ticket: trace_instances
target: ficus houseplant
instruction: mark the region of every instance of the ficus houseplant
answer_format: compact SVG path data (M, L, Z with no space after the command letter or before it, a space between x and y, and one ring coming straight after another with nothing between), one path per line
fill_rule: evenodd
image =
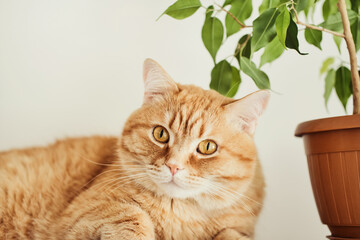
M307 42L324 51L321 46L323 34L332 34L340 55L341 51L340 45L343 39L346 43L349 59L338 62L332 57L325 59L320 71L325 77L324 101L326 106L330 95L334 89L340 101L346 111L348 99L353 95L353 115L314 120L299 124L295 135L303 137L307 156L310 175L315 199L322 222L327 224L332 234L329 239L360 239L360 102L360 85L359 72L356 55L360 48L360 0L263 0L256 13L252 13L255 1L249 0L202 1L198 0L178 0L170 6L163 13L179 20L187 18L196 13L199 9L203 9L204 23L201 32L202 40L214 63L211 73L210 88L228 97L234 97L241 83L242 75L248 75L260 89L271 89L270 81L268 75L262 70L262 66L286 55L286 50L295 50L301 55L307 54L300 50L298 35L303 33ZM238 40L232 55L224 59L218 59L217 54L227 38L236 36ZM321 7L323 21L319 24L307 23L315 13L315 7ZM255 61L254 55L261 55L259 62ZM250 21L250 16L256 20Z

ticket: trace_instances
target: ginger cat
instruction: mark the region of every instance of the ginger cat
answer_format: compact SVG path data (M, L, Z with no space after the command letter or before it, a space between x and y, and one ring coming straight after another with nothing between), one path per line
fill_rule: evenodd
M257 120L262 113L269 99L269 91L259 91L237 100L224 97L212 90L204 90L199 87L175 83L163 69L153 60L147 59L144 64L144 74L145 90L143 105L128 118L120 138L112 137L94 137L70 139L59 141L49 146L18 150L12 150L0 153L0 239L103 239L151 240L155 239L174 240L200 239L231 240L239 239L248 240L254 238L254 227L261 208L264 195L264 181L253 138Z

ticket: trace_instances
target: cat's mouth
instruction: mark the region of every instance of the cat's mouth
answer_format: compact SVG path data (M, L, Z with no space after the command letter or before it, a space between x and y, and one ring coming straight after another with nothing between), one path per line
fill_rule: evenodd
M183 184L175 179L171 179L170 181L161 183L162 184L158 184L164 193L172 198L181 198L179 199L191 198L197 195L201 192L201 188L191 188L191 186L187 186L186 184Z
M172 178L169 182L165 183L163 183L170 187L174 187L184 189L184 188L180 186L180 185L175 182L174 178Z

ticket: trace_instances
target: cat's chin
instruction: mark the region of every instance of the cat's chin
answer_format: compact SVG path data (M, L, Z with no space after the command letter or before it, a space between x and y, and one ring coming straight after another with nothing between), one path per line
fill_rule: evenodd
M167 183L162 183L158 184L158 185L163 193L164 194L172 198L177 198L181 199L192 198L199 194L200 193L199 190L191 189L186 189L181 187L173 181L171 181Z

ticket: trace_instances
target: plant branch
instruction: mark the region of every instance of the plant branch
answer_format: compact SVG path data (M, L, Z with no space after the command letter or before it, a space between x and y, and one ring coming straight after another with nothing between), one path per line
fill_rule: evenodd
M360 80L358 71L357 66L357 60L355 44L353 38L350 28L350 24L347 13L345 0L338 0L338 4L337 4L339 11L341 15L343 26L345 38L346 43L349 54L350 59L351 75L352 80L353 96L353 114L360 114Z
M245 43L239 44L238 43L239 52L240 57L241 56L244 49L244 48L250 39L251 37L252 36L248 35L245 41L243 42Z
M302 25L310 29L318 30L321 31L329 33L335 36L336 36L340 37L345 38L345 35L322 27L320 27L313 25L304 23L299 20L298 14L294 6L293 1L292 2L292 6L291 8L294 12L296 19L296 23L300 25Z
M344 34L339 33L334 31L332 31L328 29L322 28L324 27L319 27L312 25L304 23L300 21L297 21L297 24L302 25L308 28L321 31L329 33L336 36L344 38L345 37Z
M224 8L220 5L216 3L214 4L220 8L220 9L224 11L230 16L243 28L249 27L247 26L238 19L230 12Z

